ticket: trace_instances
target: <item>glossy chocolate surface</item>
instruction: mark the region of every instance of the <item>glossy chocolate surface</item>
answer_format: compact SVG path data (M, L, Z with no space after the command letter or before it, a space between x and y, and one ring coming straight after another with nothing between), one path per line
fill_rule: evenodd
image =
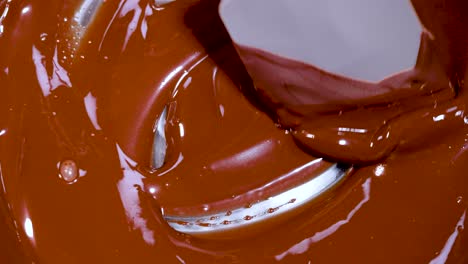
M296 103L283 96L273 95L259 85L260 97L217 16L218 0L181 0L158 6L154 1L103 1L94 21L88 25L75 17L82 3L78 1L0 1L0 170L2 182L0 230L0 261L7 263L392 263L467 263L468 240L465 228L468 193L468 154L465 80L468 51L468 5L464 1L414 0L413 4L426 30L414 77L398 83L412 84L406 91L395 87L374 97L365 96L351 100ZM327 197L302 213L257 234L224 241L194 238L174 231L165 222L161 213L187 214L211 209L204 205L223 200L242 204L247 190L264 188L270 182L323 155L330 159L363 164ZM150 161L154 122L167 104L168 108L168 156L162 169L150 170ZM76 161L80 177L73 183L66 182L58 176L60 161ZM319 161L307 171L293 174L289 181L300 181L329 166L331 162ZM368 148L374 135L386 136L389 130L392 134L377 148ZM370 133L358 135L364 128ZM311 142L309 134L317 135Z

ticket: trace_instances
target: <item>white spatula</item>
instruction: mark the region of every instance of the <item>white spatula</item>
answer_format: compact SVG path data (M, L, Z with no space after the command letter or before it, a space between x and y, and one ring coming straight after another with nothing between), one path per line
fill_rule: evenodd
M239 53L254 81L259 82L265 87L277 85L278 81L304 87L304 78L310 78L306 75L328 74L346 80L360 81L369 87L389 76L413 67L416 61L422 28L409 0L222 0L219 7L220 16L238 50L245 46L284 58L314 66L318 71L309 73L302 71L284 73L278 72L278 68L260 63L247 63L245 55ZM321 89L330 89L321 85ZM348 87L351 94L353 88ZM265 78L274 75L278 77ZM343 98L329 98L338 100Z

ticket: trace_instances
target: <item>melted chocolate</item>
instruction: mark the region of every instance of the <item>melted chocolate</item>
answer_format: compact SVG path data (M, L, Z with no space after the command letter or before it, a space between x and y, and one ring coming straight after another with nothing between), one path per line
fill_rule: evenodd
M151 1L104 1L97 16L84 32L82 22L73 18L80 6L73 1L31 1L0 1L0 69L0 170L2 181L2 233L0 260L9 263L154 263L269 262L302 263L367 262L372 263L467 262L466 249L468 242L464 226L467 207L468 186L465 174L468 155L464 84L467 58L467 5L462 1L413 1L421 21L434 38L424 38L416 71L374 97L360 97L324 104L295 104L281 96L272 96L265 88L262 104L218 17L216 0L177 1L160 6ZM217 201L243 201L244 194L251 189L265 190L268 183L313 160L309 150L328 157L357 162L380 161L359 168L327 198L301 214L256 235L222 242L199 239L177 233L163 220L160 208L167 212L189 213ZM154 122L167 104L168 108L168 155L164 167L155 171L149 169ZM58 164L64 160L73 160L79 165L81 178L69 185L58 177ZM293 174L288 181L299 182L330 165L322 160L307 172ZM373 136L386 136L390 130L391 136L378 147L368 149ZM271 118L277 117L283 126L291 128L291 132L275 125ZM396 86L410 84L403 94ZM294 139L306 146L306 152L299 148ZM366 129L368 134L360 136L359 129Z
M283 127L291 129L294 137L313 153L333 159L356 164L382 160L401 145L413 141L408 138L423 137L420 141L429 140L437 131L420 133L420 129L415 129L411 121L425 116L429 123L424 127L428 130L441 130L440 133L445 134L444 128L453 129L451 125L432 126L432 121L445 111L443 103L455 97L457 92L448 75L449 70L442 67L441 58L447 57L447 47L441 47L430 32L423 32L419 55L414 69L404 71L389 77L377 83L364 82L329 73L310 65L277 56L264 51L238 45L239 53L253 77L257 87L268 105L275 110L278 121ZM464 111L464 103L449 103L446 108L456 107L456 110ZM457 115L456 119L463 125L463 115ZM443 123L454 122L450 117L442 119Z

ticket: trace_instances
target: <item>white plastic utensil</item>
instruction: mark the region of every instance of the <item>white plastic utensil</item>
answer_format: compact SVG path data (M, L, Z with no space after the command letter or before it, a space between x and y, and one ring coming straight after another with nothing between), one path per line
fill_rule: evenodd
M220 15L234 43L268 52L277 55L313 65L326 71L354 79L376 82L388 76L414 66L418 52L420 38L421 26L409 0L222 0L219 9Z

